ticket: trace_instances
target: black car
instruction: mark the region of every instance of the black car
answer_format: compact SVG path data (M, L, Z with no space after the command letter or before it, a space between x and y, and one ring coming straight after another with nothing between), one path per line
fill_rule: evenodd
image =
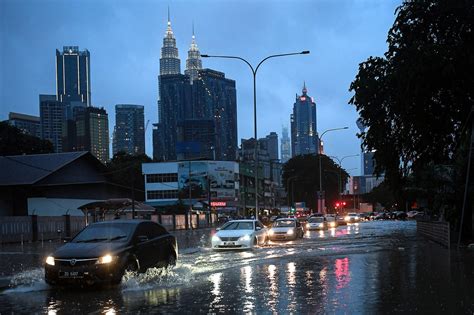
M160 224L144 220L116 220L96 223L87 226L68 243L57 249L52 255L47 257L45 263L45 281L51 285L62 285L77 284L86 285L117 284L121 282L122 277L126 271L132 271L145 272L148 268L174 265L178 256L176 238L172 235Z

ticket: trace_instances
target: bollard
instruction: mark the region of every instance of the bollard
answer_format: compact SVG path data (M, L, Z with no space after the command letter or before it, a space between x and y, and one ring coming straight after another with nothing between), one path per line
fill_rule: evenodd
M22 253L24 250L24 238L22 233L21 235L21 245Z

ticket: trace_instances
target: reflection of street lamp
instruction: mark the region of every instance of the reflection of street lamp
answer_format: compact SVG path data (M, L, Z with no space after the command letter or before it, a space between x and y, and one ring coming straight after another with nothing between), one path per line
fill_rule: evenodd
M257 120L256 97L256 75L259 68L262 63L268 59L278 57L289 56L293 55L306 54L310 54L309 50L300 52L281 54L272 55L268 56L260 61L255 68L246 60L244 58L236 56L214 55L201 54L201 57L206 58L217 58L238 59L246 63L250 68L252 72L253 76L253 80L254 118L254 123L255 155L255 215L255 219L258 220L259 205L258 204L258 149L257 126Z
M323 132L319 138L320 143L319 143L318 147L319 167L319 194L320 192L318 203L319 209L318 209L321 214L323 209L322 186L322 176L321 157L321 145L322 139L325 133L332 131L334 131L348 129L347 125L346 127L335 128L326 130Z

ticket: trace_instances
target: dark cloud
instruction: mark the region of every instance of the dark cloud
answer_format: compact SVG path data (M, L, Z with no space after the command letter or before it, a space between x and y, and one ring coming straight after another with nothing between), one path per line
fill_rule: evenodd
M157 122L157 80L160 50L166 26L167 6L171 9L172 26L176 37L183 70L190 42L192 24L194 20L198 45L202 53L239 55L254 63L271 54L307 50L312 50L310 55L274 59L266 62L258 72L258 135L263 136L274 130L281 135L281 124L288 125L295 94L301 92L303 81L307 84L309 94L315 98L318 106L318 131L341 126L350 126L348 131L329 133L325 136L326 153L341 156L358 153L360 144L355 135L357 114L347 103L350 96L348 92L349 85L357 72L358 64L371 55L382 55L386 48L386 34L394 19L394 11L402 0L270 1L136 1L88 0L74 1L2 0L0 4L0 63L1 67L0 88L0 119L5 119L10 111L20 112L38 115L38 93L55 93L55 51L65 45L77 45L91 52L92 104L106 108L109 114L111 131L114 124L114 105L122 103L142 104L146 106L146 120ZM239 139L253 136L252 76L245 63L230 60L204 59L203 65L223 72L237 82L238 116ZM345 168L359 167L354 173L360 173L360 164L357 159L346 159ZM147 153L151 155L151 125L147 132Z

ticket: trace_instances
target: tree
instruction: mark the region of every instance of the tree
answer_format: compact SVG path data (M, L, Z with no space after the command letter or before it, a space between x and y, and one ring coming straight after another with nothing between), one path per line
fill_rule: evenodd
M110 181L116 184L121 185L130 189L131 192L132 188L135 190L135 199L140 200L145 200L145 196L144 194L145 188L144 179L141 168L142 163L152 162L151 158L144 154L135 155L131 155L121 151L116 154L107 165L108 170L106 175Z
M385 173L386 181L399 197L403 195L404 186L409 185L407 178L423 176L427 165L453 165L462 142L470 128L469 115L474 102L474 2L466 0L428 0L426 1L406 1L396 11L397 15L394 23L388 34L388 50L383 57L371 57L359 65L359 71L349 90L354 93L349 103L355 106L360 115L362 123L367 126L367 130L359 135L366 149L375 150L376 174ZM428 181L418 181L418 185L428 184Z
M290 202L305 202L308 207L317 211L317 193L319 190L319 155L299 155L294 157L284 164L282 177ZM326 155L321 155L321 164L323 172L322 174L323 190L325 191L326 205L332 208L335 203L339 198L339 189L341 184L339 182L339 176L341 176L342 188L347 181L348 173Z
M12 155L33 154L52 153L54 152L54 148L51 142L46 140L43 140L37 137L26 134L16 127L11 126L8 122L4 121L0 123L0 155L3 156Z

